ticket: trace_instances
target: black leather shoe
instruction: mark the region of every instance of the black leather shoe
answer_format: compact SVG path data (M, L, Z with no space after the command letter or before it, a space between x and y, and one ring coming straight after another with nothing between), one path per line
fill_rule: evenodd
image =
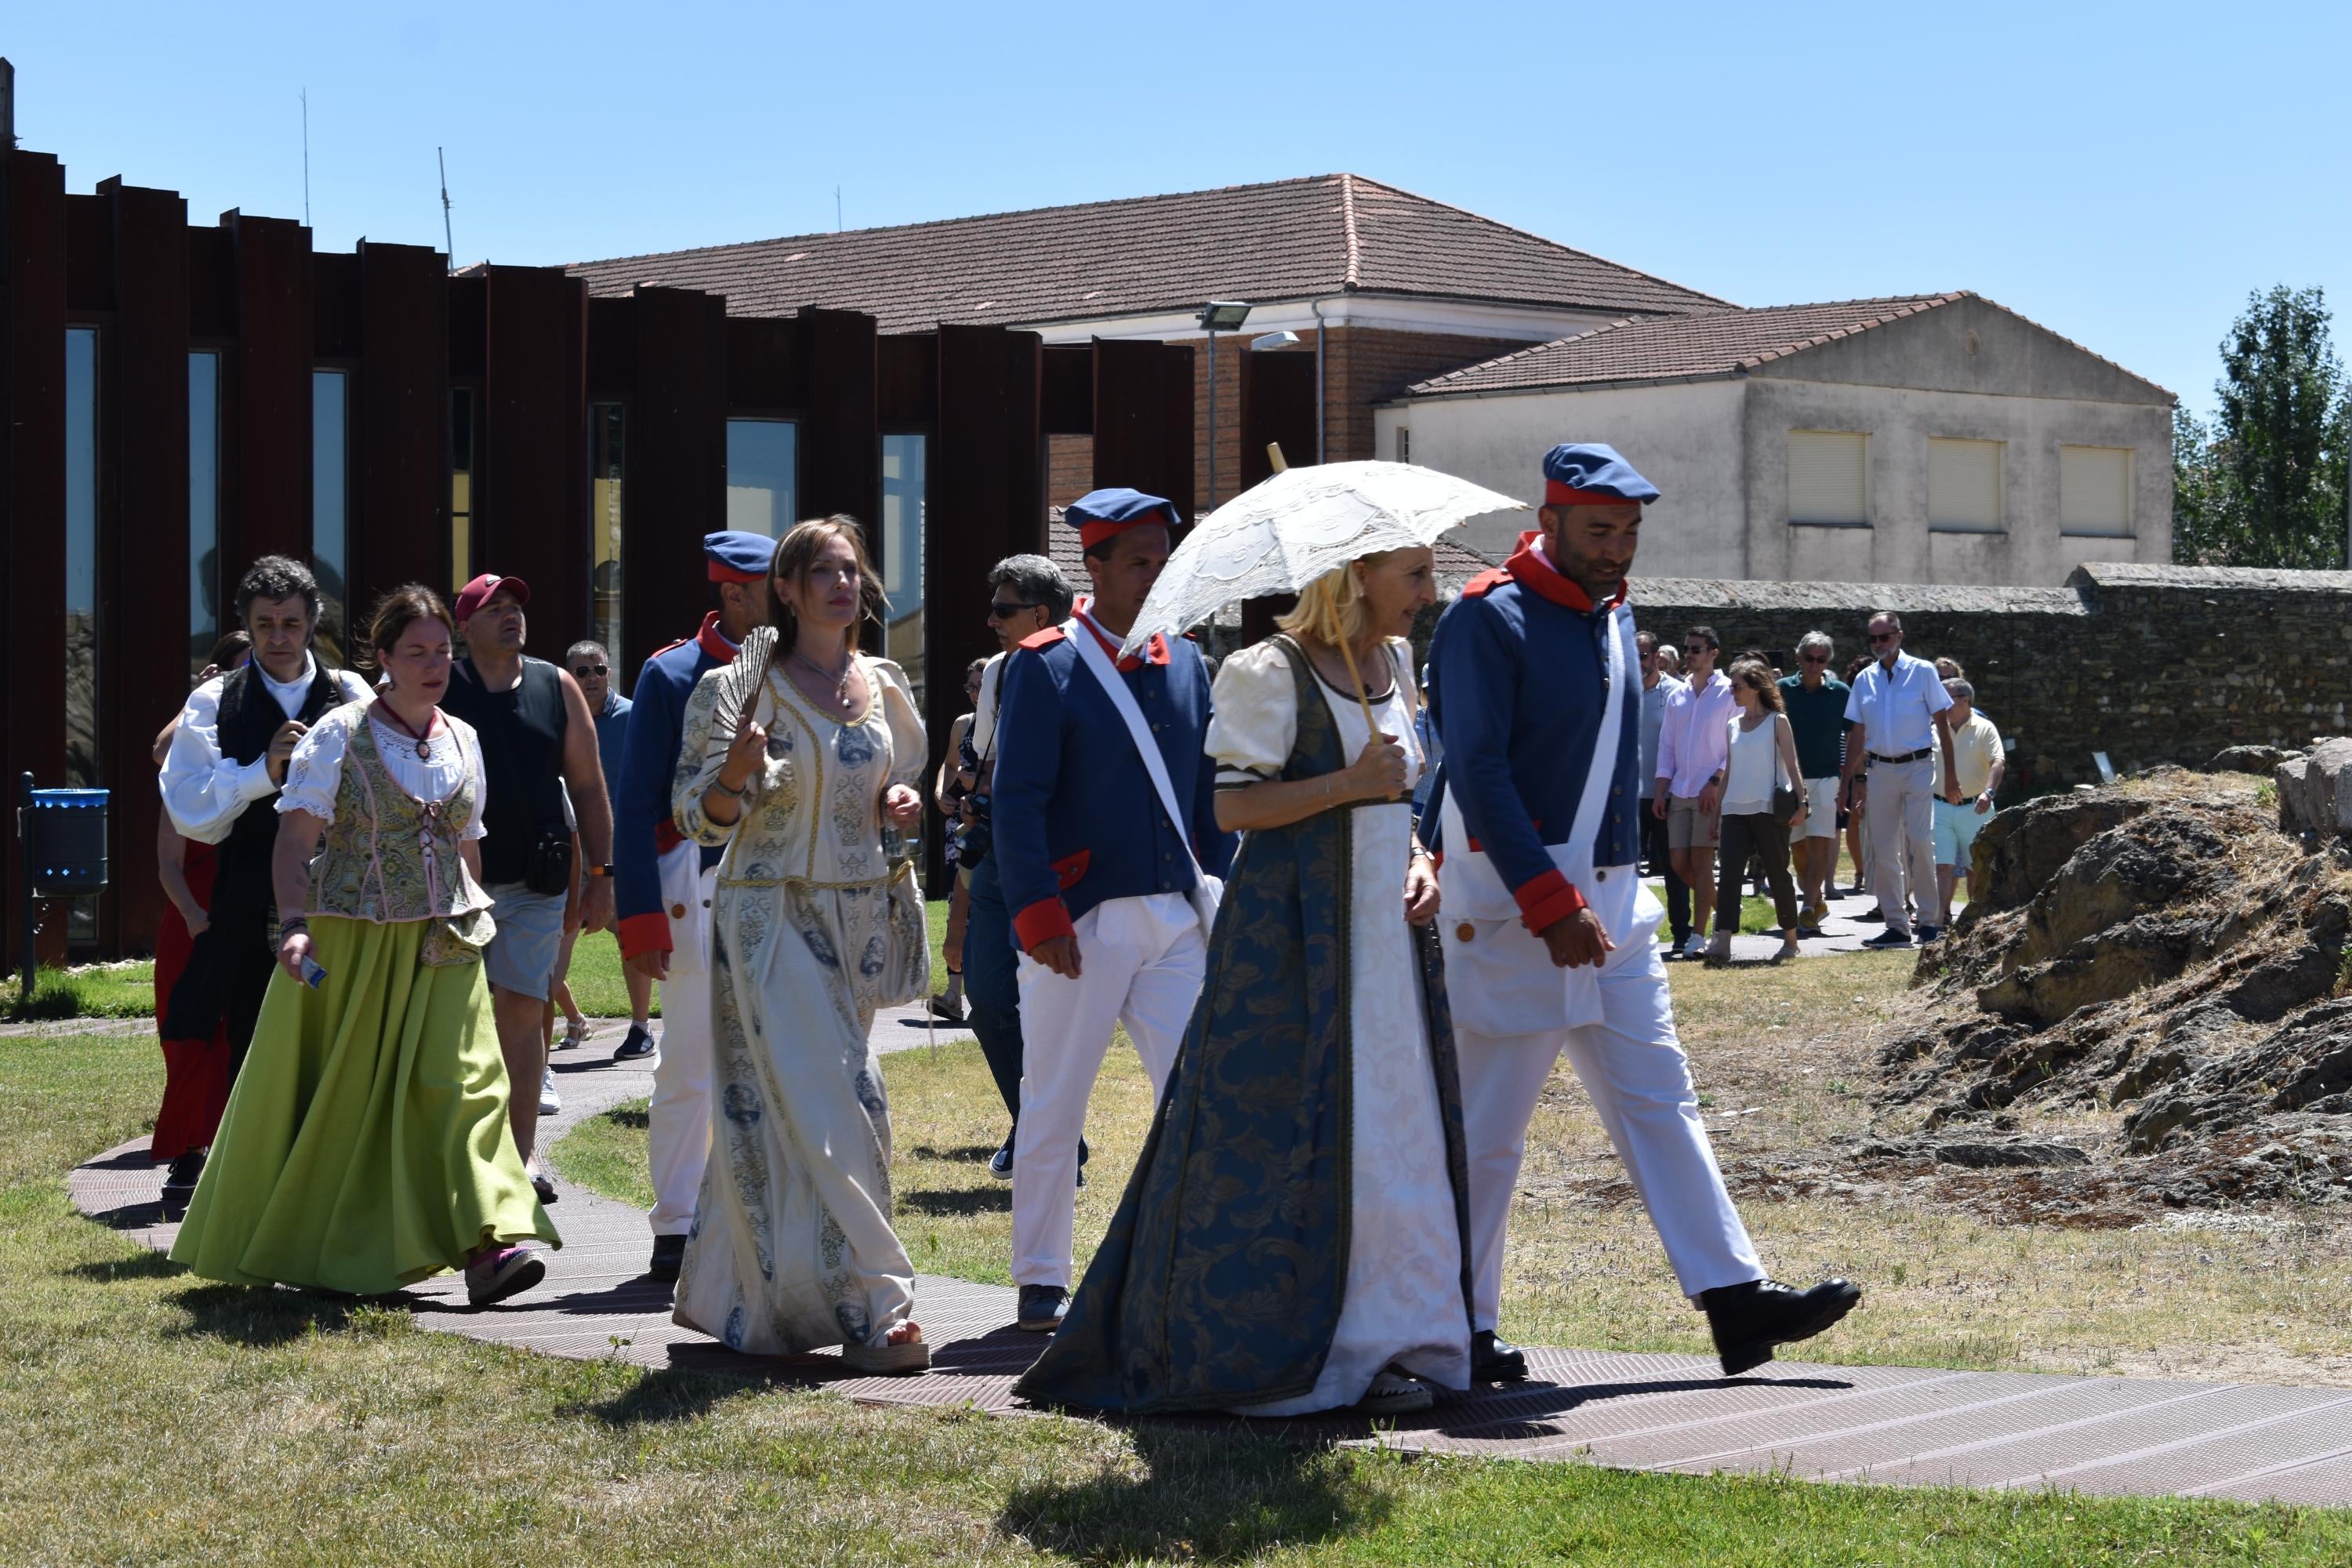
M1471 1349L1471 1374L1474 1382L1489 1383L1524 1380L1528 1375L1527 1357L1521 1348L1499 1339L1495 1331L1487 1330L1474 1332Z
M206 1160L206 1150L188 1150L169 1163L162 1188L162 1205L166 1219L175 1219L184 1216L192 1199Z
M646 1276L658 1282L674 1283L679 1279L687 1239L684 1234L656 1236Z
M1068 1292L1064 1288L1042 1285L1024 1285L1018 1291L1016 1326L1023 1331L1050 1332L1058 1328L1067 1312Z
M1773 1347L1810 1339L1834 1325L1862 1301L1861 1288L1843 1279L1831 1279L1802 1291L1766 1279L1702 1292L1700 1302L1707 1314L1725 1376L1736 1376L1773 1359Z

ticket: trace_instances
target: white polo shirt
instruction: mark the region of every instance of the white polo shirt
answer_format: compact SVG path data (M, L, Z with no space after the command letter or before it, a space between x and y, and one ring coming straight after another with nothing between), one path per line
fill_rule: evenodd
M1950 709L1952 702L1933 663L1898 651L1892 670L1875 659L1856 677L1845 711L1846 721L1864 725L1864 746L1874 756L1900 756L1932 748L1936 743L1934 715Z

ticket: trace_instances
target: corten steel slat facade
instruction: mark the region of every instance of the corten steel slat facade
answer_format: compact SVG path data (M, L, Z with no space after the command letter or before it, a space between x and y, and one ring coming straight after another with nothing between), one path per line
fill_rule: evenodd
M551 660L593 630L590 408L609 403L624 409L620 550L624 622L614 654L625 689L644 656L694 629L711 601L698 538L728 523L728 420L766 416L797 422L797 515L845 511L866 521L882 575L920 570L923 653L931 691L954 694L965 662L994 649L984 617L986 569L1006 552L1044 548L1046 437L1093 436L1097 479L1168 494L1190 515L1194 468L1192 347L1135 341L1045 350L1036 334L982 324L883 334L864 312L809 308L791 317L729 317L723 297L663 286L596 298L561 268L487 267L455 275L431 248L362 242L352 253L315 252L301 224L230 211L211 226L189 225L182 197L110 180L90 195L69 195L55 156L0 151L0 553L10 584L0 779L67 784L68 331L96 331L96 781L112 788L112 881L80 946L109 955L149 951L163 901L152 861L159 810L149 746L185 695L192 645L190 353L216 353L216 569L205 586L228 630L236 577L259 553L314 558L313 495L313 373L343 374L345 619L359 618L379 593L411 578L447 590L464 567L523 575L532 584L530 651ZM927 437L922 563L892 563L881 528L883 436ZM452 480L460 453L467 483L468 562L452 560ZM960 700L927 703L935 767ZM63 906L44 911L44 957L65 956ZM16 907L5 902L6 952L15 952ZM5 863L12 894L20 859L10 834Z

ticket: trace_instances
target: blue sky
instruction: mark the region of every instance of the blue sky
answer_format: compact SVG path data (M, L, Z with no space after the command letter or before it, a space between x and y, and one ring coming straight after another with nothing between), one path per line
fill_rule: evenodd
M82 4L14 6L0 47L16 64L21 142L64 157L74 191L110 175L184 192L199 223L227 208L302 215L301 90L310 94L310 211L322 247L373 239L441 244L435 146L447 147L458 258L550 263L829 228L877 225L1347 170L1397 184L1748 305L1971 288L2208 406L2219 339L2250 290L2278 281L2325 286L2352 339L2352 191L2345 117L2352 6L2310 5L446 5L412 8Z

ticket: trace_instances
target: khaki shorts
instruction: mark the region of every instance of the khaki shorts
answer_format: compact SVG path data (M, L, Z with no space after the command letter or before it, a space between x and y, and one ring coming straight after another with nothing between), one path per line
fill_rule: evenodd
M1842 781L1838 776L1805 779L1808 805L1807 815L1802 826L1802 837L1835 840L1838 836L1838 800Z
M1669 849L1714 848L1719 842L1720 815L1716 812L1701 813L1697 798L1669 795L1666 825Z

